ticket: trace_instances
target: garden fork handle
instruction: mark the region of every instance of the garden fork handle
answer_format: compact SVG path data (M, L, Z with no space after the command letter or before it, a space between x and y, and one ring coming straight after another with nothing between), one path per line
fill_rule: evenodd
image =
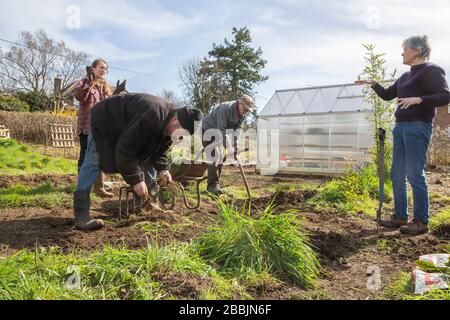
M379 203L376 216L377 224L377 231L379 235L381 231L381 221L382 211L384 196L384 179L385 171L384 160L384 156L385 140L386 130L382 128L378 128L378 137L380 145L378 157L379 166Z
M235 157L239 167L244 183L248 197L248 199L251 199L251 194L247 179L243 168L238 155L235 156L237 157Z

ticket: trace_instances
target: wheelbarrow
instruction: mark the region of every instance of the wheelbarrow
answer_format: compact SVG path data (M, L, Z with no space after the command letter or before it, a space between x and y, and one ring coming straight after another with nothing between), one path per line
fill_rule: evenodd
M184 205L189 209L195 209L199 208L201 202L200 189L200 183L207 179L206 173L208 166L207 162L196 163L192 162L188 163L183 162L179 165L172 165L170 171L172 178L172 186L176 186L181 189ZM160 195L159 199L162 207L167 210L171 210L175 207L176 188L162 187L160 191ZM195 182L196 198L195 202L193 205L188 202L184 185L190 182ZM168 203L168 198L171 201Z
M160 187L158 192L152 193L151 189L149 197L145 198L140 197L135 194L131 186L125 186L119 189L119 219L121 219L124 214L129 217L130 213L135 214L137 208L143 208L152 200L158 199L161 207L166 210L174 210L177 193L177 189L180 189L183 199L184 205L189 209L195 209L199 208L201 202L200 189L200 183L207 179L206 172L209 165L205 162L196 163L194 162L183 162L178 165L171 165L170 171L172 178L172 183L167 187ZM195 182L196 194L195 204L190 204L187 198L184 185L190 182ZM131 207L130 206L130 199L132 200Z

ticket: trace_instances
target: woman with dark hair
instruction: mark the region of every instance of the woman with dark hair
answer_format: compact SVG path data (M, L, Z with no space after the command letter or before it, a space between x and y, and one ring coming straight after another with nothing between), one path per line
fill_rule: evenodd
M91 66L86 68L87 72L86 77L80 80L74 92L74 96L80 103L77 119L77 134L80 140L80 154L78 162L78 171L79 171L83 163L87 146L87 142L90 126L90 115L92 107L97 103L113 95L112 90L105 78L108 71L108 65L106 61L102 59L95 59ZM112 197L113 193L107 192L104 188L104 173L100 172L94 185L94 191L98 196L105 197Z
M391 100L397 97L396 123L393 133L393 156L391 172L391 177L393 184L395 211L389 220L382 221L382 226L397 228L403 233L416 235L428 232L429 208L428 186L426 182L425 171L428 147L432 136L433 122L436 113L435 108L448 105L450 101L450 93L443 68L433 63L428 62L431 52L431 48L426 35L420 35L408 38L403 43L403 63L410 66L410 71L406 72L390 87L384 88L374 80L365 80L357 81L358 84L369 84L379 97L385 100ZM414 204L414 218L408 223L408 206L406 178L412 187Z

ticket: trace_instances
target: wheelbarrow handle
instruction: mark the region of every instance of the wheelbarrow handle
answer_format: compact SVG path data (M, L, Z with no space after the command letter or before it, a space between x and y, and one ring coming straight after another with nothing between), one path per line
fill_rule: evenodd
M183 201L186 207L187 208L193 210L198 209L200 206L201 201L200 188L200 183L208 178L205 177L196 181L196 201L194 205L190 205L187 198L184 187L183 186L180 182L179 184L179 188L180 187L182 191Z

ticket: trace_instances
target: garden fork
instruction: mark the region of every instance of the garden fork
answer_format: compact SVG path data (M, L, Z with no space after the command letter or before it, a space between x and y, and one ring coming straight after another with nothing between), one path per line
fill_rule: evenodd
M380 147L379 145L378 163L379 173L378 171L379 179L379 202L377 211L376 215L377 227L377 231L379 235L381 232L381 221L382 211L384 196L384 181L385 171L384 158L385 140L386 130L382 128L378 128L378 136Z

